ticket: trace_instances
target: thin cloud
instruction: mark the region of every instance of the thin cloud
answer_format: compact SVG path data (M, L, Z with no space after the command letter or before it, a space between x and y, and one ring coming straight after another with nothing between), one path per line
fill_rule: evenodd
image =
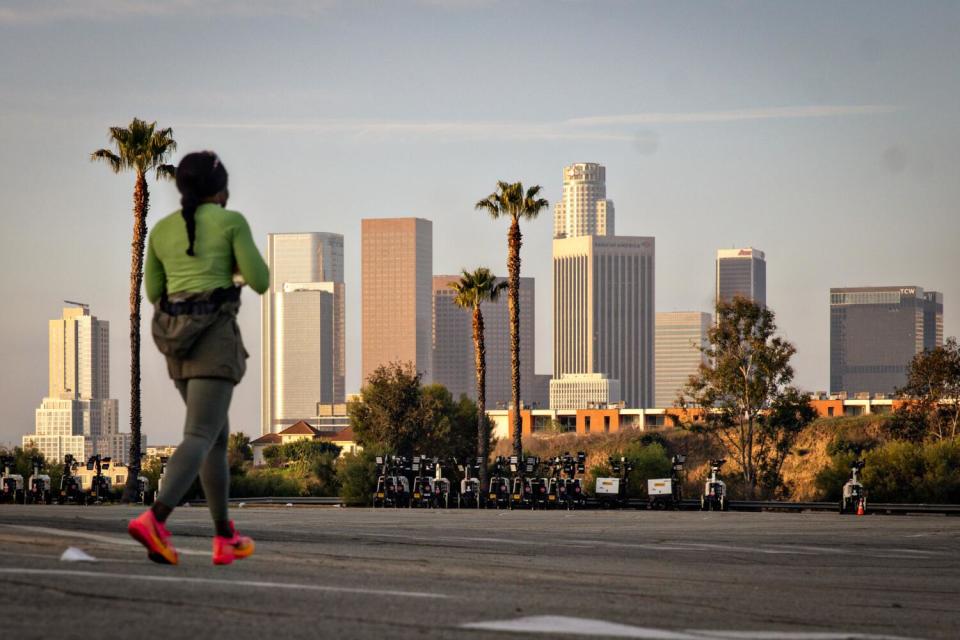
M637 138L636 125L705 124L779 119L783 120L889 114L900 111L901 107L885 105L831 105L744 109L721 111L659 113L655 112L608 116L591 116L546 123L479 121L410 121L331 119L305 121L207 122L181 124L178 128L219 129L237 129L284 133L308 133L324 135L346 135L361 139L380 140L392 138L431 138L450 141L490 140L591 141L634 142Z
M890 105L812 105L763 108L751 108L731 110L692 112L647 112L618 115L584 117L566 120L566 124L573 126L642 125L657 124L718 123L757 120L782 119L797 119L886 114L900 111L901 107Z
M322 120L320 121L193 123L181 124L178 128L227 129L237 129L272 132L348 135L361 139L380 140L391 138L431 138L443 140L545 140L628 141L633 139L632 135L626 133L576 130L553 124L521 123L512 122L456 121L423 122L347 120Z
M13 0L0 7L0 25L33 24L66 21L108 21L188 15L192 17L241 17L285 16L304 18L320 14L337 4L339 0L274 0L270 2L255 0L86 0L81 2L74 0Z

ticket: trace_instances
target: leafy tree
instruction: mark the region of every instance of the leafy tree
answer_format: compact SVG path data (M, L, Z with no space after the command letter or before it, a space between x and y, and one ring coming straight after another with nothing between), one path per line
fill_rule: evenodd
M511 183L498 180L497 191L476 203L475 209L486 212L494 219L509 218L511 222L508 233L508 302L511 342L512 399L513 411L513 445L515 455L522 456L522 422L520 396L520 342L519 295L521 264L520 252L522 245L522 235L519 223L521 219L528 220L536 219L540 212L549 206L548 200L540 197L541 188L538 184L525 190L521 182Z
M129 299L130 309L130 349L131 353L130 420L131 430L130 461L130 472L123 496L125 502L133 501L137 493L137 480L141 464L141 425L140 354L141 294L145 240L147 231L146 222L149 206L149 195L146 173L154 171L157 179L173 179L175 172L174 166L167 164L168 157L177 149L171 128L157 129L156 122L150 123L134 118L128 127L110 127L109 139L116 151L104 147L91 153L90 160L106 162L115 174L132 170L135 174L133 198L133 232Z
M898 409L891 424L891 432L898 437L914 441L930 438L939 440L956 437L960 432L960 357L960 345L955 338L948 338L943 346L918 353L911 361L908 372L906 385L898 390L898 394L910 400Z
M418 453L442 457L465 457L475 450L476 405L464 396L457 403L443 385L421 385L421 377L410 363L393 363L376 368L361 391L362 401L350 404L347 409L359 445L408 456Z
M230 433L228 444L228 463L231 474L237 474L242 473L245 463L253 460L253 452L250 443L250 438L242 432Z
M767 497L777 496L786 497L787 489L783 482L782 469L785 460L791 453L798 438L805 427L817 418L817 413L807 397L793 387L786 387L781 393L773 398L768 412L760 415L758 421L758 432L757 473L758 483Z
M754 499L758 485L767 491L780 486L780 469L799 432L815 415L806 397L790 385L794 373L789 361L797 349L790 343L774 335L776 331L773 312L741 296L729 302L719 302L717 306L717 323L708 331L708 345L702 348L707 360L690 379L677 401L682 408L691 405L703 410L703 423L688 427L709 434L740 467L747 499Z
M459 281L451 286L457 291L453 301L459 307L471 310L475 356L477 395L477 454L484 462L480 465L479 478L481 487L487 487L487 463L489 459L490 436L489 425L485 410L486 372L486 355L484 330L484 322L481 306L483 302L497 300L501 291L508 285L504 282L498 282L489 269L481 267L470 273L464 269Z
M271 472L281 472L299 483L299 495L309 495L326 496L335 495L340 488L335 469L341 448L329 442L321 440L304 439L280 445L275 445L265 448L264 455ZM268 474L260 476L261 480L255 480L243 485L246 491L258 491L256 482L269 483L274 476ZM252 475L253 471L244 475Z
M345 454L337 463L337 476L341 485L341 497L347 506L369 506L372 501L372 494L376 490L377 468L375 458L377 454L372 450L365 449L361 452Z
M348 412L357 443L365 447L379 446L402 455L411 455L414 449L422 439L421 404L422 397L421 376L410 362L378 366L369 376L366 384L361 390L362 401L348 404Z

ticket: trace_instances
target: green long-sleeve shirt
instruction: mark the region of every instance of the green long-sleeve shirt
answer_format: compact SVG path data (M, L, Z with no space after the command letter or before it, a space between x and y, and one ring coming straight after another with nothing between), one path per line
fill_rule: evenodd
M253 240L249 226L241 213L224 209L217 204L206 203L199 206L196 212L195 256L187 256L188 241L186 225L179 210L157 221L149 235L145 268L145 286L148 300L154 304L163 293L198 292L233 286L233 273L237 269L249 286L258 293L264 293L269 285L269 271Z

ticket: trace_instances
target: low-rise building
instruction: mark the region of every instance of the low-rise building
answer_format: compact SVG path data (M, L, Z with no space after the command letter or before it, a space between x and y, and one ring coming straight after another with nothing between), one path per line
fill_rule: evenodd
M341 448L340 455L362 451L362 447L356 444L352 428L348 427L337 431L322 431L302 420L277 433L266 434L254 440L250 444L253 454L253 466L261 466L266 464L265 452L268 447L288 444L304 440L321 440L329 442Z

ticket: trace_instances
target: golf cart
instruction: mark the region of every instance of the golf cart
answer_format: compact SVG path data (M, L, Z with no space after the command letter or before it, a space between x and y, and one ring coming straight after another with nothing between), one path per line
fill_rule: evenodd
M503 456L498 456L495 461L493 474L490 478L488 487L486 504L487 508L494 508L498 509L510 507L510 484L509 479L505 474L505 468L506 460Z
M867 502L866 491L859 478L859 473L863 468L865 464L863 460L856 460L851 467L851 479L844 484L839 505L839 514L862 514L866 512L866 506Z
M85 497L81 485L80 480L74 473L78 467L78 463L72 454L65 455L58 499L58 504L72 503L81 505L85 503Z
M31 459L33 473L30 478L24 503L45 504L51 504L51 480L49 475L41 474L41 458L35 455Z
M0 502L17 503L24 503L24 481L23 476L12 472L14 462L14 458L10 456L4 456L0 458L0 467L2 467L2 476L0 476Z
M669 478L648 479L647 483L648 497L648 505L650 509L679 509L682 498L682 476L685 459L684 454L673 455L671 474Z
M634 467L632 462L621 456L619 460L612 457L607 459L612 473L612 477L597 477L594 494L597 501L602 508L625 508L628 504L628 478Z
M717 475L720 469L725 463L724 459L710 460L711 471L710 477L705 484L705 488L704 493L701 497L701 511L725 511L729 508L725 482L718 479Z

